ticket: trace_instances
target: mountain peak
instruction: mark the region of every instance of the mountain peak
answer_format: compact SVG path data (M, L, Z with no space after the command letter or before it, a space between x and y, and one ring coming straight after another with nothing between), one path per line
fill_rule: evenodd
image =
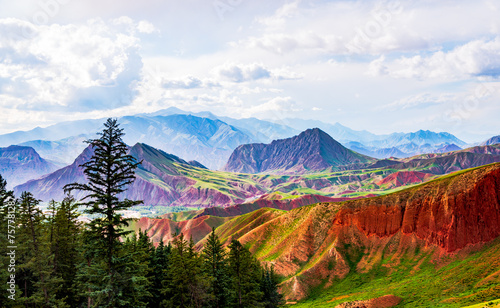
M234 151L223 170L227 171L249 173L271 172L286 173L306 172L323 170L330 167L345 165L356 163L365 163L372 159L347 149L322 130L318 128L313 128L304 131L298 135L291 138L276 140L269 144L248 144L240 146Z
M483 146L492 145L500 143L500 135L496 136L495 136L487 140L481 144Z

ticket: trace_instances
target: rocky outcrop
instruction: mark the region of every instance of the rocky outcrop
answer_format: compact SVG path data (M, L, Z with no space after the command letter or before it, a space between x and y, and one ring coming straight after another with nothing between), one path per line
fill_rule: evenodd
M365 196L353 198L337 198L311 194L300 196L296 198L277 198L277 196L272 194L266 194L251 202L245 203L223 208L224 207L210 207L199 211L196 217L200 217L205 215L209 215L221 217L227 217L241 215L263 208L272 208L286 211L305 206L322 202L341 202L350 200L363 198Z
M402 170L409 169L423 171L438 175L445 174L469 168L472 168L498 162L500 162L500 147L478 147L455 152L453 152L447 155L439 154L431 154L423 156L419 156L408 161L387 167L387 169L397 169Z
M232 172L253 173L269 172L282 173L292 173L324 170L329 167L363 163L375 160L350 150L346 148L332 138L320 129L317 128L313 129L309 129L294 137L275 141L269 144L252 144L242 145L235 149L228 161L223 170Z

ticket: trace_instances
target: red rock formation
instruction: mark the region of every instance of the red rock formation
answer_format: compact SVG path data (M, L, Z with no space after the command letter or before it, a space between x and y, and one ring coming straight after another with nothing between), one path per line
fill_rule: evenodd
M432 174L414 171L399 171L389 175L380 181L375 184L380 185L378 186L385 185L391 188L403 186L411 184L420 183L424 182L428 180L433 176Z
M497 165L479 169L465 174L386 196L350 202L346 202L337 214L333 223L337 225L347 226L351 225L356 227L367 236L374 234L380 237L390 236L400 231L404 234L415 234L419 239L423 239L429 245L436 245L450 252L463 248L468 244L473 244L490 241L500 235L500 165Z

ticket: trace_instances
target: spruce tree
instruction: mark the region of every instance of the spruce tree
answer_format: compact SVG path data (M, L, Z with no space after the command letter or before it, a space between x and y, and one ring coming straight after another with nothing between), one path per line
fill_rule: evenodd
M129 256L129 261L124 270L124 275L132 278L124 282L123 289L123 293L135 294L127 300L129 307L145 308L151 295L148 288L150 284L147 278L149 271L149 255L152 245L146 233L139 230L138 234L135 233L128 237L125 243L123 251Z
M262 270L261 284L260 287L262 294L263 292L262 301L265 308L276 308L284 304L283 295L279 293L278 288L279 278L274 271L274 266L266 266Z
M82 204L86 206L85 212L93 217L84 234L86 252L84 253L88 266L81 267L79 276L84 284L82 288L89 298L88 302L92 305L103 307L129 307L137 304L136 300L143 296L135 293L142 291L142 286L145 282L142 278L145 274L131 271L133 261L123 248L123 243L119 240L132 232L123 229L128 226L129 219L122 218L121 211L142 203L142 201L120 200L119 195L126 191L127 187L135 180L135 170L139 164L131 155L127 155L127 147L122 138L124 134L116 119L107 119L104 130L99 134L100 138L87 141L91 146L94 152L90 160L81 166L88 182L67 184L64 188L68 193L74 190L82 191L88 194L82 199ZM137 285L132 288L128 288L130 280ZM124 292L125 288L129 292Z
M53 213L51 213L50 230L50 248L53 255L54 255L53 266L54 273L62 278L62 282L57 294L57 298L64 299L66 303L73 305L80 301L75 286L76 282L75 278L77 270L77 264L82 261L78 248L81 244L80 239L80 235L81 227L78 221L79 216L78 209L78 205L72 196L68 195L60 203L52 201L51 206Z
M53 270L53 255L50 251L48 225L46 218L38 206L40 200L35 199L31 193L27 192L23 192L20 199L19 220L19 230L18 235L19 243L19 264L18 268L21 274L20 285L23 294L19 301L27 305L31 305L39 307L68 307L63 300L58 299L56 295L59 289L62 280Z
M192 239L188 242L182 233L174 238L171 255L171 263L168 270L162 292L166 299L162 303L162 307L181 308L185 308L189 307L198 308L205 307L208 286L207 277L203 274L201 269L202 265L200 256L196 253Z
M217 308L226 307L228 302L228 296L229 278L227 270L227 266L226 253L219 239L215 233L215 228L213 228L202 251L203 263L203 267L204 271L210 279L209 280L209 291L208 289L209 297L207 307L213 307Z
M231 306L240 308L261 307L260 301L262 297L262 293L260 290L260 281L261 275L260 266L257 260L251 254L249 250L236 240L233 240L229 246L229 254L228 261L230 274L232 281L232 292Z
M150 269L148 278L151 283L149 287L149 292L151 293L151 297L148 303L148 307L155 308L161 307L161 303L163 299L163 297L160 291L163 289L164 284L168 285L169 281L165 278L169 270L171 247L169 243L166 247L161 240L156 248L152 247L149 260L150 261L149 266Z

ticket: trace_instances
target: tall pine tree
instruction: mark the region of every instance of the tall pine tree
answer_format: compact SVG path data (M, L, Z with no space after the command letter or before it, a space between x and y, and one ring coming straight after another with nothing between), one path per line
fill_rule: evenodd
M82 261L78 248L81 244L80 237L81 226L78 220L79 215L78 210L78 205L72 196L68 195L60 203L51 201L51 206L52 210L50 224L50 249L54 257L53 262L53 270L56 275L62 278L62 282L57 293L57 298L64 299L66 303L71 304L79 302L80 300L75 287L76 282L75 278L77 270L77 264Z
M232 293L231 306L240 308L261 307L261 302L262 293L260 290L261 268L257 260L251 255L250 251L237 240L233 240L229 246L229 255L228 259L230 275L232 280Z
M207 307L221 308L227 306L229 297L228 295L229 289L229 277L227 267L226 253L219 239L215 233L215 228L213 228L202 251L203 265L204 271L210 279L209 280L209 297Z
M279 278L274 271L274 267L265 265L262 270L262 274L260 287L262 294L263 292L262 301L265 308L276 308L285 303L283 299L283 295L279 293L278 286L279 282Z
M202 266L200 256L196 253L192 239L188 242L182 233L174 238L170 257L171 263L165 277L164 286L162 292L165 298L162 303L162 307L177 308L186 308L190 307L197 308L205 307L208 285L207 278L203 273L201 269Z
M81 166L89 183L74 183L66 185L64 189L68 192L75 190L83 191L88 194L81 200L86 207L85 212L95 217L87 225L85 236L87 266L80 267L82 271L79 276L85 284L82 289L87 291L89 299L89 304L101 307L121 307L142 306L144 303L143 299L146 294L139 294L145 281L142 277L146 273L132 272L133 261L128 253L124 249L124 244L119 240L133 231L125 231L124 227L128 226L129 219L124 219L120 211L142 203L142 201L120 200L119 197L135 179L135 170L139 164L131 155L127 155L127 147L122 138L124 134L116 119L107 119L104 130L99 134L100 138L86 141L93 147L94 153L90 160ZM135 287L130 288L129 282L136 283Z
M53 263L54 257L50 250L48 224L45 216L38 206L40 200L35 199L31 193L27 192L23 192L20 199L18 240L19 240L19 264L18 268L21 275L19 282L23 294L19 301L25 304L38 307L68 307L63 301L56 296L62 280L53 270Z

